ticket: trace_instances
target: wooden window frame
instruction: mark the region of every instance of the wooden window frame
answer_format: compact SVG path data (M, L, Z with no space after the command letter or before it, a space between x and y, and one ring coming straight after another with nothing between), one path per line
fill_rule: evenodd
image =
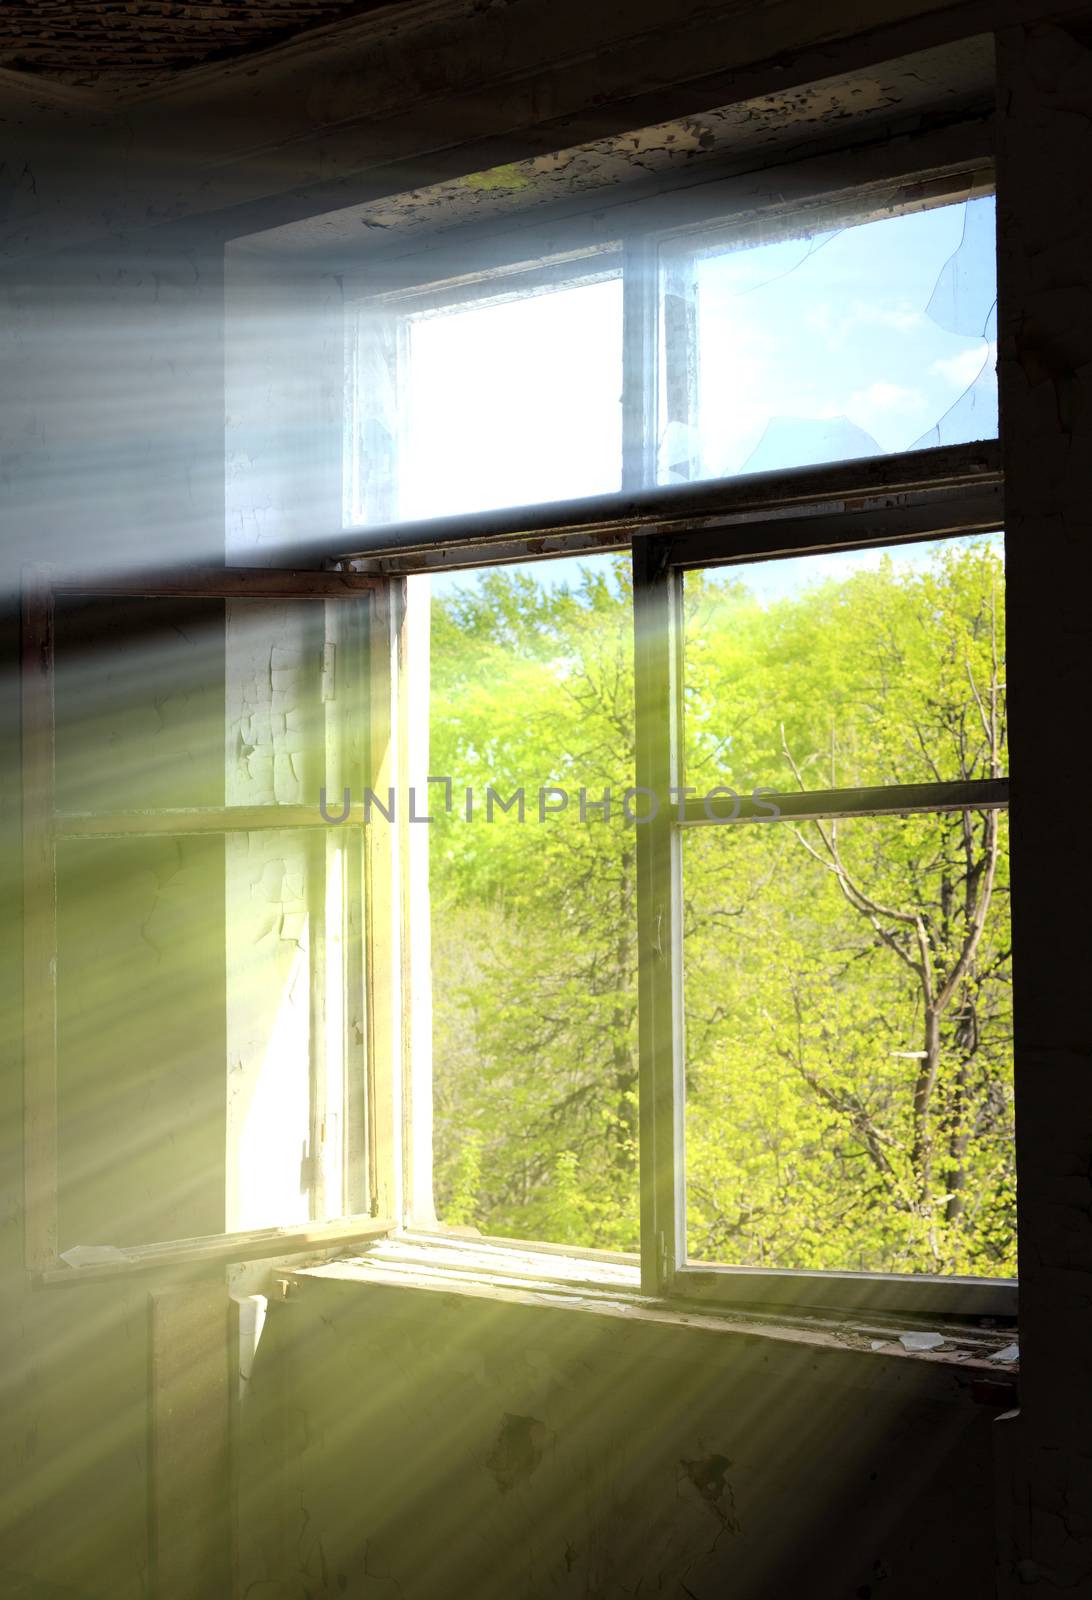
M848 155L810 157L780 170L761 199L762 174L736 177L608 210L606 218L558 232L547 225L488 242L488 230L471 231L466 242L393 263L404 289L380 291L364 274L348 288L355 318L423 305L460 304L468 282L476 298L519 284L522 274L580 272L580 253L621 249L623 306L622 493L583 501L359 529L357 549L339 560L344 569L392 576L631 547L634 579L637 783L660 795L679 782L680 575L688 567L892 544L1004 528L999 444L994 440L718 480L658 484L660 278L665 267L686 273L694 248L792 234L804 223L816 229L976 198L994 192L988 132L970 123L920 137L905 151L869 145ZM706 822L703 808L692 806L679 824L664 807L657 823L638 830L638 901L642 1293L662 1299L787 1308L817 1307L931 1314L1013 1315L1017 1306L1015 1280L691 1267L684 1259L681 952L678 946L681 829ZM784 815L880 815L1008 804L1008 779L971 786L929 785L776 797ZM459 277L458 268L491 252L492 267ZM657 745L656 729L674 728L666 744ZM752 805L742 802L739 821L748 821Z
M678 587L686 566L877 545L1002 527L1000 452L996 440L683 485L657 486L656 410L660 256L712 231L752 235L803 215L813 223L949 202L987 192L989 155L980 127L968 124L917 140L911 153L872 145L847 156L820 156L779 172L775 199L756 199L755 177L734 178L618 210L588 232L529 261L526 234L503 243L487 271L465 271L479 244L448 274L431 251L395 265L400 289L386 293L372 277L347 284L352 319L379 314L393 324L412 311L515 292L521 284L575 281L608 273L620 251L623 300L622 491L615 496L349 531L325 570L218 569L88 580L33 569L25 585L23 694L26 951L26 1261L39 1283L72 1282L145 1268L279 1257L366 1241L396 1229L403 1222L412 1163L406 1028L407 949L404 829L365 827L356 807L348 820L361 830L365 894L368 1213L314 1225L163 1242L132 1250L126 1267L66 1267L57 1257L55 841L59 837L230 832L237 828L323 826L317 807L227 807L56 817L53 808L53 602L55 595L366 600L367 744L364 781L378 793L404 782L409 741L402 681L406 573L633 547L639 783L658 791L677 779ZM1015 1310L1015 1283L999 1280L689 1267L682 1257L681 967L677 915L679 834L704 817L669 818L639 831L641 1291L658 1299L753 1305L1003 1315ZM938 809L932 785L849 792L838 797L848 813ZM348 426L354 431L357 350L350 344ZM787 814L833 799L781 796ZM674 719L675 737L656 742L665 718ZM1004 782L984 803L1005 804Z
M641 1125L641 1287L648 1295L729 1306L808 1307L942 1315L1015 1316L1017 1307L1017 1280L960 1276L769 1269L690 1263L686 1254L682 917L682 840L686 830L704 826L778 825L784 818L903 816L966 809L1008 809L1009 779L1003 778L812 792L763 793L763 804L743 799L734 818L712 821L702 802L686 801L681 809L664 804L637 833L639 987L638 1018ZM785 556L895 545L1003 529L1000 484L995 490L936 488L903 505L883 502L848 510L842 501L808 515L745 521L732 526L634 537L634 573L637 784L664 798L683 782L682 715L682 581L685 571Z
M21 613L22 815L24 939L24 1249L26 1270L41 1284L75 1283L149 1269L194 1268L319 1252L385 1235L395 1226L387 1164L393 1134L376 1128L384 1096L362 1093L362 1111L370 1148L366 1164L369 1210L293 1226L231 1232L131 1246L118 1245L125 1261L69 1266L58 1255L57 918L56 841L110 837L212 835L270 829L329 828L316 804L168 808L60 815L55 807L54 610L57 597L290 601L322 605L327 641L336 645L341 627L350 627L367 663L367 682L357 688L374 703L364 708L368 727L355 735L344 728L344 713L327 724L325 767L331 793L348 781L347 760L380 783L391 739L384 697L391 682L392 585L376 578L335 571L219 567L92 578L32 566L24 572ZM375 1057L390 1048L382 1030L390 1021L364 1000L364 987L377 994L391 980L389 940L376 919L391 901L390 847L378 830L365 827L360 802L346 821L360 857L354 939L360 975L358 1007L367 1023L366 1072L373 1077Z
M989 441L602 498L593 502L466 516L375 532L369 549L338 558L344 570L410 573L575 552L632 547L635 644L636 783L661 796L680 783L681 576L689 568L844 550L883 547L1004 529L999 443ZM1018 1305L1016 1280L955 1276L738 1268L689 1264L685 1261L680 843L685 829L709 823L702 804L690 802L680 821L668 805L637 831L638 1006L641 1236L640 1292L659 1301L792 1312L819 1310L921 1316L1014 1317ZM785 817L893 815L1008 806L1009 780L1002 779L770 795ZM521 1250L541 1252L546 1273L553 1246L520 1242ZM743 800L738 821L758 820L753 802ZM611 1253L566 1249L566 1254L594 1259ZM395 702L406 712L396 679Z
M476 306L501 304L540 294L617 279L625 283L624 252L617 240L578 250L557 253L541 260L498 266L445 281L430 281L380 293L350 290L346 377L346 472L342 489L346 524L351 524L366 502L359 471L360 453L357 447L364 415L361 398L364 372L386 366L394 392L404 381L409 359L409 331L412 321L433 312L455 312ZM406 447L405 417L401 411L390 417L386 448L379 470L377 487L369 492L380 513L371 520L396 521L400 463Z

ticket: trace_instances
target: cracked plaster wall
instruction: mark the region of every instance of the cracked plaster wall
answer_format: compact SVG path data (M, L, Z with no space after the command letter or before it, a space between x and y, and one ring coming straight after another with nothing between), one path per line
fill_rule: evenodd
M313 1032L322 1020L312 1011L310 977L318 958L309 930L317 896L322 894L323 840L301 831L233 836L226 841L228 973L228 1225L243 1228L305 1221L312 1212L306 1177L312 1150L308 1069ZM267 272L240 251L228 251L225 302L225 460L227 555L233 565L276 563L278 547L316 545L326 548L341 522L341 407L343 364L340 286L317 271L301 277ZM226 607L226 801L238 805L289 804L317 807L324 776L324 708L334 664L326 648L321 604L236 602Z
M327 1595L433 1600L456 1594L491 1600L662 1595L677 1600L756 1600L799 1594L819 1600L919 1600L925 1595L994 1600L991 1405L976 1405L949 1370L705 1332L683 1326L646 1326L581 1310L509 1304L432 1291L311 1279L270 1305L243 1415L242 1575L259 1600L316 1600Z
M27 1600L147 1600L158 1561L165 1572L186 1519L160 1516L171 1497L164 1457L153 1450L151 1371L162 1354L163 1318L153 1334L154 1283L106 1284L52 1293L29 1288L23 1272L18 640L13 602L24 561L113 569L223 551L222 266L191 239L71 254L0 279L0 581L3 585L0 819L5 917L0 993L4 1021L0 1081L0 1314L6 1337L0 1408L0 1595ZM59 849L59 1079L60 1243L130 1243L220 1230L225 1216L223 851L215 839L99 841ZM73 810L223 802L224 641L222 608L128 604L59 607L57 638L58 805ZM210 1430L201 1471L189 1471L188 1495L213 1530L225 1480L217 1436Z

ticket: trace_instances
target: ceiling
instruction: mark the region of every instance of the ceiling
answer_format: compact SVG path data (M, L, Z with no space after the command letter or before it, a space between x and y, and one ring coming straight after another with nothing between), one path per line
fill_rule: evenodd
M460 230L483 222L514 229L526 222L602 209L642 196L694 194L714 177L762 169L806 148L810 154L876 140L890 133L923 132L934 118L986 115L993 105L993 39L982 34L867 68L668 122L513 162L420 188L407 186L370 201L257 233L236 242L251 253L318 258L345 271L365 257L374 273L382 256L396 260L407 252L454 242Z
M0 68L79 88L135 89L206 62L230 59L273 45L324 24L391 5L393 0L2 0L0 7Z

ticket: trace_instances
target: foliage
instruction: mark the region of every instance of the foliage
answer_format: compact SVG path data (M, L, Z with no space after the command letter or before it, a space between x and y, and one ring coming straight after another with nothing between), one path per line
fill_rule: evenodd
M957 813L819 823L721 826L687 832L684 852L688 1233L695 1258L794 1267L1008 1274L1015 1271L1007 829L996 813ZM456 777L456 809L432 828L437 1200L440 1216L493 1233L633 1250L638 1243L635 827L621 815L621 795L634 781L632 605L625 563L596 557L573 585L550 588L518 569L492 570L474 587L433 604L432 771ZM998 776L1004 770L1003 569L998 539L952 540L923 563L892 560L762 599L751 584L722 571L687 576L685 602L685 778L696 790L813 789ZM538 819L538 789L553 784L570 792L567 810ZM484 813L487 785L507 800L522 786L526 811ZM612 812L580 811L579 789L591 803L612 789ZM475 789L475 819L466 822L459 785Z

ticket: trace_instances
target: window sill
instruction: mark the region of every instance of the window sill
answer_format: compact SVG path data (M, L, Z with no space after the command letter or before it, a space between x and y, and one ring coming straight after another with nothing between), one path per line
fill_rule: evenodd
M1014 1404L1018 1362L997 1359L1016 1338L1012 1324L988 1327L946 1319L942 1322L868 1314L783 1313L702 1307L689 1302L658 1300L640 1294L638 1266L618 1257L591 1258L537 1250L532 1246L483 1241L403 1235L378 1240L358 1255L273 1274L280 1298L298 1299L322 1284L359 1285L452 1294L521 1306L551 1307L647 1324L669 1326L828 1351L853 1352L884 1361L908 1362L958 1370L986 1403ZM916 1333L944 1333L943 1346L924 1350L906 1348L899 1337Z

